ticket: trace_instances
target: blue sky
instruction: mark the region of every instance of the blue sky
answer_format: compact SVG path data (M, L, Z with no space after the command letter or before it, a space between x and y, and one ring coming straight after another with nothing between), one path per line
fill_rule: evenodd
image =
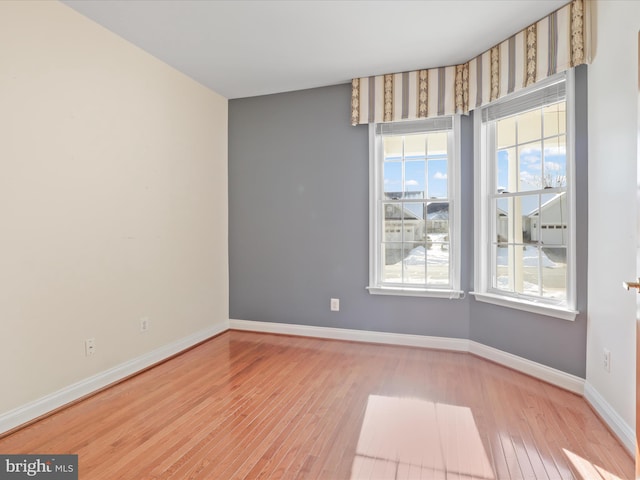
M407 157L405 164L405 187L403 191L402 182L402 162L398 161L388 161L393 159L388 157L384 164L384 192L419 191L425 191L428 197L446 198L447 194L448 176L446 154L438 156L432 156L427 160L423 157Z

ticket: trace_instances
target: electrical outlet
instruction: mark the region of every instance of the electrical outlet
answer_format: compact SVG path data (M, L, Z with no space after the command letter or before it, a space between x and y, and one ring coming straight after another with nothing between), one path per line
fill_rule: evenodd
M90 356L94 355L96 351L95 338L90 338L85 340L85 356Z
M149 328L149 318L147 317L142 317L140 320L140 332L146 332Z
M609 350L604 348L603 353L603 367L605 371L610 373L611 369L611 354Z
M336 298L331 298L330 305L331 312L332 311L336 311L336 312L340 310L340 300Z

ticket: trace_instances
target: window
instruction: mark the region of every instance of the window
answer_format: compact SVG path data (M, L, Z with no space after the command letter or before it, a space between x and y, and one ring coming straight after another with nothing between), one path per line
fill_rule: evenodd
M377 124L370 125L370 294L418 295L456 298L460 296L459 285L459 205L457 132L459 132L459 117L442 117L428 120Z
M562 74L524 92L489 105L476 112L476 137L478 150L476 160L476 298L481 300L568 319L575 319L574 226L572 124L572 81L568 74Z

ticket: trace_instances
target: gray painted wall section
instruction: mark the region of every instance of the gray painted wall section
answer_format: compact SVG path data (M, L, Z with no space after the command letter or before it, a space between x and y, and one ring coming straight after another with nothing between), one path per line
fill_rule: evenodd
M471 339L582 377L585 373L586 315L581 314L575 323L479 303L468 297L457 300L370 295L367 291L369 215L368 198L368 126L350 126L350 84L229 101L229 232L230 318L235 319ZM462 289L472 290L473 266L473 118L462 117ZM585 239L579 251L579 271L586 280L586 206L584 202L578 213ZM331 312L328 305L331 297L341 298L341 312ZM585 191L578 196L586 202L586 163L580 168ZM580 280L579 300L586 304L586 283Z

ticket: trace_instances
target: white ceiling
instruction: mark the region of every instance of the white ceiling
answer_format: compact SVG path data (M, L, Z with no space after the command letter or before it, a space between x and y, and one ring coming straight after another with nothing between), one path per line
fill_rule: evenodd
M63 0L64 3L220 94L230 99L289 91L348 82L351 78L450 65L465 62L565 4L569 0L437 0L413 1L287 0L283 1L159 0Z

